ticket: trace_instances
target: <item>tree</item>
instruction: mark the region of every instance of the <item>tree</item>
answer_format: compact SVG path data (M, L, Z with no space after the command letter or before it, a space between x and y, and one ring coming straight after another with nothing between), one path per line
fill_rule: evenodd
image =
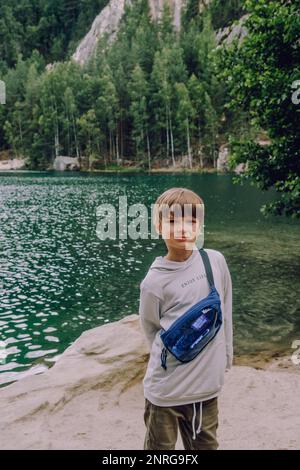
M186 142L190 168L192 168L193 164L192 160L191 139L191 128L195 114L195 111L192 105L189 94L188 90L184 83L177 83L175 86L178 98L177 117L178 126L181 131L186 134Z
M202 169L204 165L203 156L203 150L205 134L204 128L205 124L204 107L204 96L205 92L203 84L200 81L194 74L192 74L187 84L190 98L191 102L194 112L194 119L192 139L197 154L200 158L200 166Z
M213 0L208 4L208 9L211 15L212 19L213 26L215 30L229 26L235 19L239 19L245 12L243 3L245 2L242 0L226 0L226 2L223 0Z
M183 52L178 43L174 43L171 47L165 47L160 51L156 51L151 78L151 100L157 128L165 131L166 139L166 155L168 160L171 149L171 154L173 166L175 166L174 126L174 122L176 111L176 95L175 84L179 82L187 82L187 72L183 58Z
M211 15L209 9L204 10L203 13L195 18L188 18L187 14L194 9L199 10L199 2L190 1L187 6L188 8L185 16L186 28L181 35L181 43L184 51L184 55L191 76L187 85L192 102L193 109L195 110L195 117L194 129L197 129L197 136L192 139L197 148L198 155L200 156L200 166L203 167L204 163L204 154L211 163L216 167L216 158L218 143L218 133L224 104L223 99L223 84L216 78L215 74L213 58L213 53L216 47L215 34L212 25Z
M47 62L62 60L71 55L79 42L89 29L94 18L107 4L109 0L27 0L1 0L0 9L0 58L10 67L15 66L20 52L25 59L30 58L32 49L37 49L45 58Z
M171 107L172 93L171 83L169 73L169 62L168 58L169 54L169 50L165 48L161 51L156 51L151 78L153 90L152 101L152 107L153 105L156 121L156 129L164 129L166 134L166 156L168 161L169 156L170 146L171 146L172 163L175 167L174 145L173 140L172 111Z
M274 188L278 196L276 200L261 207L263 214L285 215L300 218L300 136L299 103L292 99L296 84L300 76L300 64L299 60L300 48L299 38L300 32L299 14L300 0L282 0L266 2L262 0L247 0L244 5L249 13L245 26L248 32L241 45L236 41L231 45L220 49L218 60L220 77L226 81L230 91L230 106L235 109L239 107L247 111L250 115L252 124L265 131L271 140L271 145L262 146L253 139L232 141L232 164L248 163L248 170L234 180L241 182L245 178L263 190Z
M78 159L81 167L81 159L78 140L78 134L76 120L78 113L77 107L75 101L74 95L72 89L69 87L67 87L64 94L64 98L68 123L68 128L69 144L68 146L69 150L68 154L71 155L72 153L72 149L70 133L70 128L72 129L74 140L76 156Z
M77 119L77 124L79 128L79 135L82 139L88 141L86 146L89 165L89 169L91 169L94 159L98 149L99 152L99 137L100 131L97 125L96 113L94 109L90 109L89 111Z
M111 69L107 63L104 63L102 71L97 83L99 87L97 93L95 110L97 119L102 129L106 131L106 133L109 137L109 155L111 159L114 157L118 165L122 159L120 158L119 145L119 128L118 124L119 114L119 105L117 92L114 83Z
M143 71L138 64L133 71L132 80L129 87L131 98L131 103L130 110L133 122L133 136L136 142L137 154L139 156L143 156L146 146L148 158L148 163L149 171L151 168L151 160L149 136L148 96L148 86Z

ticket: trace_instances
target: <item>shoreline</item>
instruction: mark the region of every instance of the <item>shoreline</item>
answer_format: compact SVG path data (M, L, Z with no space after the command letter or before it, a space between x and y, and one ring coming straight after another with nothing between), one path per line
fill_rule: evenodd
M300 374L300 364L294 364L291 359L291 354L289 357L285 354L275 353L268 355L264 353L258 354L251 354L235 355L233 359L233 367L247 367L259 371L270 371L297 374ZM16 372L16 378L12 380L2 383L0 380L0 392L7 387L18 382L24 378L38 375L52 369L68 348L67 348L59 354L57 360L49 362L49 358L40 358L27 369L21 372L15 371ZM79 340L79 336L72 344ZM1 380L1 375L7 373L4 371L0 375ZM113 321L109 324L115 323ZM17 375L20 374L19 379ZM15 373L10 370L9 372ZM87 332L91 330L86 330Z
M68 170L62 171L51 169L45 169L41 170L35 169L4 169L0 167L0 173L6 174L9 173L44 173L49 174L54 173L63 175L72 173L73 174L98 174L105 173L112 174L110 173L123 174L139 174L143 175L150 174L168 174L172 173L177 174L221 174L219 175L228 174L236 174L233 170L221 171L216 168L175 168L165 167L154 169L148 170L142 169L135 167L131 167L119 169L117 168L113 169L75 170Z
M291 357L286 355L280 355L279 353L275 353L269 357L258 354L256 355L249 355L235 356L233 362L233 366L244 366L252 368L256 370L267 371L286 372L291 373L300 374L300 364L298 365L293 363Z

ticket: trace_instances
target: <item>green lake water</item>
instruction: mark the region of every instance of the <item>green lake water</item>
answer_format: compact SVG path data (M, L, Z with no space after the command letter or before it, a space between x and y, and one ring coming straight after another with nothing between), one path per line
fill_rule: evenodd
M191 188L203 198L205 205L205 238L204 247L217 249L225 255L231 273L233 286L234 346L235 356L292 354L292 342L300 338L300 269L300 223L283 218L264 219L258 210L262 204L275 198L273 192L263 193L248 184L241 186L232 184L232 175L199 174L103 174L28 172L0 173L0 339L5 346L6 359L0 361L0 384L9 383L29 373L39 372L52 365L60 354L85 330L116 320L133 313L138 313L139 285L155 257L166 253L164 241L160 239L134 240L100 240L96 233L97 222L96 209L100 204L109 203L119 208L119 196L126 196L128 205L142 203L148 205L150 221L151 207L160 193L173 186Z

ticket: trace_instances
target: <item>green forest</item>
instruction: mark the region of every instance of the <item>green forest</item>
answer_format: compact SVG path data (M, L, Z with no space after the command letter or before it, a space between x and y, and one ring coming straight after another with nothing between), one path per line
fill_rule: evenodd
M189 1L183 16L181 34L175 33L167 3L161 22L151 21L147 0L137 0L125 13L117 38L110 47L106 37L99 43L96 56L85 68L68 59L97 11L107 2L77 1L40 1L36 7L30 0L22 0L16 9L12 1L6 0L1 6L7 18L5 22L10 33L9 41L3 39L2 58L2 75L7 88L7 106L1 108L1 148L11 148L14 155L25 155L33 168L46 168L56 155L85 156L94 167L116 163L121 165L123 159L132 160L150 168L154 159L162 159L172 165L180 155L187 154L191 161L202 159L201 164L215 164L219 142L223 130L220 126L224 105L224 89L215 78L210 53L215 47L214 28L222 26L217 4L225 2L215 2L211 10L200 16L198 10L199 1ZM222 13L223 25L229 24L235 16L241 13L240 2L229 0L227 11ZM8 19L13 23L17 34L13 34ZM55 66L49 71L44 68L50 62ZM23 22L24 10L30 13ZM64 59L64 51L68 51Z
M239 178L249 178L263 190L274 186L282 198L266 208L273 213L300 216L299 147L299 106L292 101L292 86L300 77L299 54L300 28L299 1L212 0L207 8L200 12L198 0L188 0L183 12L180 33L174 29L170 10L166 4L161 20L155 22L151 19L148 0L135 0L131 7L127 7L114 42L105 36L99 41L96 53L84 67L70 59L79 42L88 31L94 18L108 2L104 0L2 0L0 8L0 79L6 84L6 104L0 107L0 152L25 157L30 169L49 169L57 155L77 157L85 169L119 168L129 163L145 170L161 166L175 167L177 161L186 158L190 168L215 168L220 147L227 142L231 149L231 164L248 163L248 170ZM248 33L242 44L236 39L229 45L217 44L215 32L237 22L244 16ZM262 135L272 144L262 147L256 140Z

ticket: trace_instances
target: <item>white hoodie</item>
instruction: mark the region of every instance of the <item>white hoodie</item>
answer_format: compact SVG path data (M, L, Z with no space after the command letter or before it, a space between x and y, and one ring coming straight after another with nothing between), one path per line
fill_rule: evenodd
M224 381L225 369L231 369L233 355L232 312L232 286L230 273L224 255L219 251L212 249L205 249L211 264L214 280L214 285L220 296L223 321L219 331L213 340L191 361L187 363L181 363L172 354L168 353L166 371L161 365L161 355L163 344L160 338L161 329L167 330L174 321L200 300L209 295L210 289L201 255L198 249L195 247L188 259L182 262L168 260L161 256L156 257L151 265L147 274L140 284L140 302L139 306L140 324L148 342L150 351L150 356L145 376L143 380L144 396L152 403L159 406L174 406L192 403L205 401L218 396Z

